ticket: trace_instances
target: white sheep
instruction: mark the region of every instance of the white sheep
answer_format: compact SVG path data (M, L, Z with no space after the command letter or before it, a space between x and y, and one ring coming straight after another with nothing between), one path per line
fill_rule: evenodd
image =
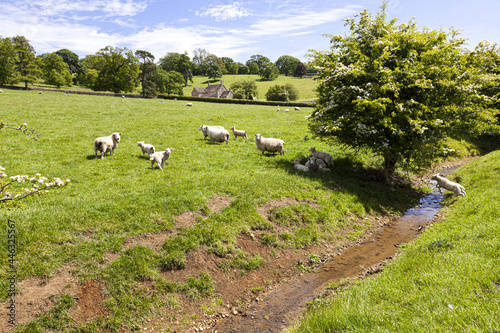
M204 136L204 140L205 139L208 137L207 130L208 127L212 127L215 128L224 129L224 127L222 126L215 126L201 125L199 129L200 130L201 130Z
M313 157L318 158L326 162L328 166L329 165L333 165L332 158L332 156L328 153L324 152L316 151L315 147L312 147L308 150L312 153Z
M4 93L3 90L0 90L0 93Z
M297 111L300 111L300 108L298 107L293 108Z
M285 112L289 112L289 109L288 108L283 111Z
M111 157L119 143L121 138L121 134L116 132L109 136L96 138L94 142L94 149L96 157L97 157L97 153L99 150L102 154L101 155L101 159L103 159L104 153L109 152Z
M243 131L244 130L236 130L234 125L229 129L232 130L236 140L238 136L242 136L240 137L248 139L247 134L247 130Z
M312 157L310 158L309 158L305 165L305 166L309 168L310 171L312 171L320 173L331 172L331 171L327 166L325 162L318 158Z
M310 170L307 166L299 164L301 160L298 158L297 157L294 161L294 168L301 171L307 172L311 171Z
M442 175L438 173L439 174L432 175L434 176L430 179L437 181L437 185L436 186L439 190L441 193L441 188L445 188L445 189L453 192L457 195L465 196L466 195L465 188L461 185L457 183L451 181L447 179Z
M277 112L281 111L280 110L279 106L277 109Z
M193 106L193 103L186 103L186 106Z
M201 125L203 126L199 129L203 131L202 132L206 133L210 141L210 143L217 142L226 142L227 145L229 141L229 133L226 129L222 128L217 128L221 126L213 126Z
M171 154L171 151L175 149L171 148L168 148L163 151L156 152L152 154L150 158L151 163L151 167L154 171L154 163L156 162L159 168L159 169L163 170L164 166L166 160L168 160Z
M155 148L153 145L149 144L145 144L144 141L140 141L142 142L138 142L137 146L141 147L142 152L144 158L145 152L146 154L147 152L149 159L154 152L155 154Z
M256 143L257 149L261 150L262 152L262 156L264 156L264 152L266 151L271 152L280 152L280 155L284 155L284 153L283 146L285 142L284 141L280 139L270 138L265 138L260 134L255 134Z

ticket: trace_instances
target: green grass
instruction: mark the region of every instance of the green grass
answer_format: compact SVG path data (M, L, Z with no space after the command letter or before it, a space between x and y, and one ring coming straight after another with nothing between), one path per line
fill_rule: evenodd
M212 292L211 276L201 275L179 285L163 278L162 271L186 267L186 253L202 248L221 257L223 267L235 267L243 274L272 259L245 252L237 247L237 236L262 229L258 241L277 248L293 250L324 242L334 245L339 234L351 231L359 219L369 214L400 215L414 201L398 190L390 191L376 183L359 181L358 175L381 161L366 154L352 152L311 139L305 118L313 109L304 109L299 112L277 113L275 107L205 103L197 103L192 107L182 107L182 101L106 97L49 92L42 93L5 89L1 96L2 118L9 125L27 123L42 136L37 142L16 131L4 129L0 133L1 165L9 176L40 173L46 176L72 180L70 184L45 196L26 199L22 207L10 209L0 208L0 235L6 235L8 218L16 222L17 253L15 258L19 281L34 276L50 278L60 266L71 265L80 281L91 278L102 280L106 288L106 304L111 312L109 317L86 325L90 332L104 325L110 329L133 328L184 292L195 298L206 297ZM300 158L305 162L311 146L333 154L335 166L330 174L305 174L293 169L293 159ZM231 139L229 145L207 143L199 129L202 124L230 126L248 130L249 140ZM255 209L270 200L283 197L314 201L318 207L300 205L273 211L273 222L265 221ZM175 231L158 253L145 245L124 249L124 240L134 235ZM163 171L151 170L149 160L143 157L137 142L144 141L154 144L157 150L175 148ZM94 138L120 131L123 139L113 155L100 160L93 155ZM284 139L286 155L262 154L255 148L254 133ZM0 299L7 299L7 254L3 249L0 253ZM186 228L176 228L176 215L188 211L199 213L198 223ZM231 203L219 212L211 213L207 205L214 196L232 197ZM119 254L118 260L104 264L108 253ZM7 249L7 237L0 237L0 248ZM287 232L278 232L274 226L286 226ZM349 235L353 240L360 236L361 231ZM334 192L328 188L342 188ZM63 317L61 325L67 325Z
M355 282L352 287L344 289L329 297L315 302L306 316L291 332L465 332L500 332L500 237L500 186L500 151L495 151L460 168L456 175L467 190L467 196L455 198L447 196L444 220L435 225L413 243L405 247L397 260L389 264L379 276Z
M258 75L225 75L221 78L227 90L230 88L232 83L242 80L251 81L255 81L258 91L258 100L266 100L265 95L270 87L279 84L281 85L290 84L297 88L299 95L298 101L311 101L317 99L317 94L315 90L318 84L318 82L310 78L303 78L301 79L293 77L281 75L275 80L271 81L262 81ZM208 83L214 84L219 84L221 80L210 80L210 82L206 76L195 76L192 83L189 81L189 87L184 87L184 96L191 96L191 93L194 87L207 87Z

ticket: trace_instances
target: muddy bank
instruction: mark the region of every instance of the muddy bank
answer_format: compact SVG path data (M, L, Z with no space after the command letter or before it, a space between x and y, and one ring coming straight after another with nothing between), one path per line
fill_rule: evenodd
M332 258L315 272L300 276L274 291L268 293L239 315L234 315L220 320L212 327L212 331L227 333L246 332L279 332L290 325L300 314L305 308L307 304L322 293L328 285L346 278L353 278L361 274L371 267L378 265L383 261L394 256L400 244L409 242L415 239L441 208L440 203L444 196L437 190L421 199L418 206L407 211L404 216L382 226L358 245L349 248L339 255Z

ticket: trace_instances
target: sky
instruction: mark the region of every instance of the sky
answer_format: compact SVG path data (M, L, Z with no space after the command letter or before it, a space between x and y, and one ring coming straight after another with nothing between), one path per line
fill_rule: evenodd
M243 1L221 0L178 0L174 1L142 0L0 0L0 37L25 36L34 48L37 54L50 53L64 48L73 51L81 57L95 53L107 46L149 51L158 60L170 52L187 53L191 58L195 49L201 48L219 57L229 57L236 61L244 63L253 55L259 54L267 57L274 62L282 55L292 55L305 63L309 50L329 50L329 38L323 34L343 35L348 32L343 20L366 9L374 14L379 11L383 0L257 0ZM487 40L492 44L500 42L500 0L389 0L387 8L388 19L398 18L398 23L405 23L413 18L419 27L447 30L453 27L461 30L461 37L467 38L469 48L473 49L480 41Z

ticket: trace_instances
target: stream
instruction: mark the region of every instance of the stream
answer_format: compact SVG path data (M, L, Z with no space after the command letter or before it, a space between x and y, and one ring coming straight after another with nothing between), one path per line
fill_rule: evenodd
M347 278L353 278L364 272L368 268L379 264L383 261L394 256L400 244L410 242L419 236L422 229L431 221L441 207L440 203L444 197L435 187L436 182L431 180L431 185L434 191L422 198L417 206L410 209L400 218L382 226L357 246L349 247L339 255L332 258L316 271L298 277L274 290L267 293L259 302L252 305L244 315L232 316L223 319L212 328L212 332L224 333L267 332L280 332L291 324L298 318L309 302L320 295L331 283ZM456 170L459 166L439 171L445 174Z

